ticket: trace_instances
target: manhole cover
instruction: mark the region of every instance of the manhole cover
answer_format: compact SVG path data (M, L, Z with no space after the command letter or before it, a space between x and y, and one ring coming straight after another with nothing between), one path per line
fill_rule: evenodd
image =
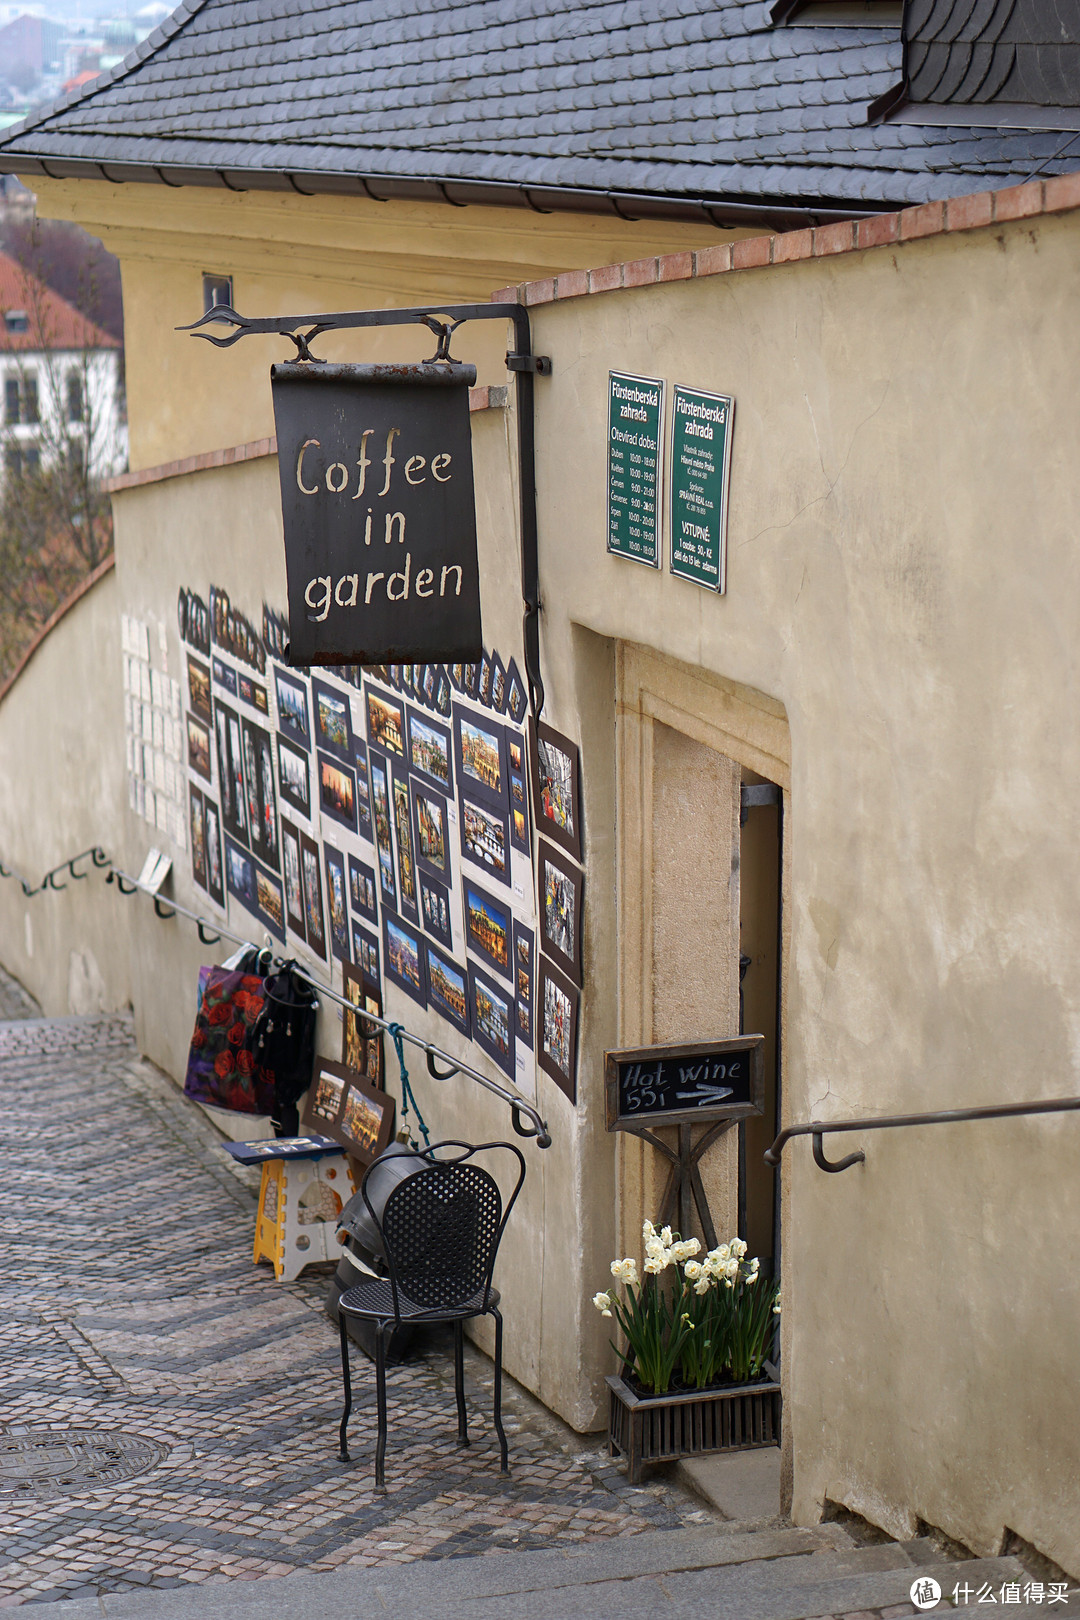
M113 1430L91 1429L38 1429L18 1433L0 1432L0 1496L11 1498L41 1498L99 1489L143 1473L163 1461L167 1454L166 1448L149 1439Z

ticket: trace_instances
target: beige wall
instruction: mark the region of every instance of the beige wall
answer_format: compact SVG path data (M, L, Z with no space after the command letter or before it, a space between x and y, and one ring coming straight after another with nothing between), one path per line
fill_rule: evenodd
M572 731L585 713L569 679L578 629L647 647L750 688L784 707L790 727L789 926L784 1108L789 1122L1074 1094L1080 1011L1080 857L1073 814L1080 781L1073 646L1080 607L1074 528L1080 485L1074 397L1080 359L1079 217L1020 227L545 306L534 311L537 344L554 358L554 376L537 386L543 651L555 722ZM1080 1335L1080 1217L1074 1116L868 1135L866 1165L834 1178L819 1173L802 1141L785 1155L785 1390L797 1519L813 1522L831 1498L904 1535L924 1519L985 1554L998 1549L1006 1526L1067 1567L1080 1570L1080 1396L1066 1369ZM605 555L605 398L609 367L731 393L736 397L727 597ZM593 952L616 953L616 943L590 934ZM601 1083L590 1060L583 1071L586 1091Z
M115 860L120 846L118 815L126 794L120 661L118 590L115 573L106 573L51 631L0 703L0 863L21 873L33 888L58 863L97 845ZM84 860L77 869L91 873L82 881L58 878L67 888L26 897L15 878L0 881L0 960L38 999L47 1015L62 1016L121 1008L130 1002L127 913L103 874Z
M635 222L600 216L331 197L307 198L284 192L235 193L210 189L33 179L41 217L72 218L102 240L122 260L131 467L142 468L266 436L274 431L267 376L272 362L296 356L287 338L245 338L229 352L228 364L213 346L173 331L202 317L202 272L232 275L235 308L247 316L422 305L442 300L485 301L500 287L554 272L708 245L748 233L686 223ZM388 330L325 336L314 351L331 360L424 359L435 349L431 333ZM459 335L454 351L479 363L482 382L503 382L508 329L494 321Z

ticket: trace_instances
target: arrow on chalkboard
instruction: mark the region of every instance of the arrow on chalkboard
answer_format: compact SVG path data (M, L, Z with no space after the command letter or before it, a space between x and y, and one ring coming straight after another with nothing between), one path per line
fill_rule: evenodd
M733 1095L733 1088L707 1085L703 1086L699 1085L693 1091L681 1091L676 1094L677 1099L691 1101L700 1106L707 1103L716 1104Z

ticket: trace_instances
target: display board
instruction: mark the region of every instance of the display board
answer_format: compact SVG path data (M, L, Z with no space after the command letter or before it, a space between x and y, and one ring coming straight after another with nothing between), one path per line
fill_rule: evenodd
M612 553L659 569L662 553L661 528L662 506L664 383L656 380L611 371L608 391L607 549Z
M677 385L673 390L669 506L670 572L721 593L726 589L726 525L733 403L731 397Z
M612 1051L605 1054L606 1121L608 1130L632 1130L654 1125L704 1123L762 1113L764 1105L763 1035L753 1034L700 1043L669 1045Z

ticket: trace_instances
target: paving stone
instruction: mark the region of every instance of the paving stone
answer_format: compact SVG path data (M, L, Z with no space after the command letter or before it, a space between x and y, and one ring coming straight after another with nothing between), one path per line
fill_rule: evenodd
M665 1483L633 1489L596 1440L581 1442L510 1381L504 1380L504 1409L511 1440L511 1479L501 1481L490 1413L491 1364L475 1350L466 1359L472 1448L457 1450L452 1358L436 1339L389 1373L388 1496L373 1494L374 1378L372 1366L354 1349L353 1465L335 1457L341 1397L337 1334L323 1312L328 1273L282 1285L250 1260L257 1178L236 1174L215 1133L162 1074L137 1058L127 1016L0 1022L0 1140L4 1141L6 1210L0 1246L0 1435L44 1429L104 1429L155 1441L165 1456L144 1475L50 1497L0 1495L6 1531L0 1550L0 1607L260 1579L269 1576L447 1560L594 1544L657 1530L701 1529L700 1501Z

